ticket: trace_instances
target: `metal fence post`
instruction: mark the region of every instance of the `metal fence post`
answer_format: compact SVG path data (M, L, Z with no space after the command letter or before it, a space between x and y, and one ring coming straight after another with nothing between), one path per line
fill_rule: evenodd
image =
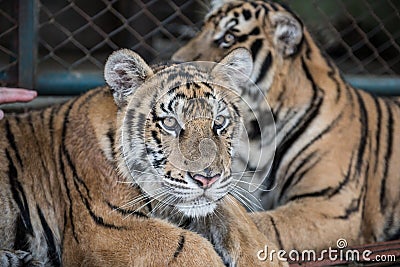
M37 61L37 36L38 14L38 0L19 0L19 20L18 43L19 56L18 73L18 85L21 87L30 88L34 88L35 84L35 80Z

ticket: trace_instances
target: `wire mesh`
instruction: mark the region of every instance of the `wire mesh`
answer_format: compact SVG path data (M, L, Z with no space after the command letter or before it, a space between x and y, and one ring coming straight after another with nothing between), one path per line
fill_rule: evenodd
M133 49L143 56L147 61L152 62L168 59L174 51L198 31L202 19L207 10L209 0L89 0L35 0L38 7L37 48L36 69L39 76L47 71L58 72L75 72L83 75L87 72L101 72L106 58L112 51L123 47ZM347 74L370 75L400 75L400 1L393 0L339 0L333 1L311 0L296 1L292 0L283 0L302 18L319 44L336 62L341 70ZM0 80L2 84L17 85L18 69L18 29L22 20L18 18L18 1L0 0Z
M400 8L400 1L384 0L379 1L367 0L351 0L323 1L319 0L297 1L287 1L303 20L319 43L321 48L326 51L333 58L344 73L351 74L396 75L400 74L400 26L400 16L399 12Z
M63 69L68 71L79 70L101 69L108 54L112 51L122 47L130 48L136 51L149 61L165 59L174 51L184 34L180 30L184 29L183 24L188 29L195 28L201 17L194 14L193 7L199 6L200 1L174 1L170 0L164 1L153 0L149 1L129 1L125 0L103 1L92 1L40 0L39 41L39 70L46 69L50 66L52 70L57 69Z

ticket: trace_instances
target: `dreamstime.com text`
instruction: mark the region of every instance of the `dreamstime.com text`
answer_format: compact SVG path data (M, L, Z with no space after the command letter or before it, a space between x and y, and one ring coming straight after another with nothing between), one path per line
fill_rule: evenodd
M267 245L261 250L257 251L257 256L260 261L272 261L276 259L283 261L320 261L328 259L331 261L349 261L356 262L363 261L386 262L396 262L396 255L373 255L373 251L369 250L360 251L355 249L345 249L347 246L347 241L344 239L337 239L337 248L330 247L319 252L312 250L302 250L304 251L291 250L288 252L284 250L269 250Z

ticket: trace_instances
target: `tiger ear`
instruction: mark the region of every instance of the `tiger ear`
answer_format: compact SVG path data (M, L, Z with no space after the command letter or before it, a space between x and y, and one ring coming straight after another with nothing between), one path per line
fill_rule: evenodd
M246 85L253 69L253 64L252 57L249 51L243 48L238 48L233 50L220 61L212 70L211 75L213 79L223 86L228 86L233 89L238 91L244 86Z
M153 75L153 71L139 55L128 49L122 49L112 53L107 60L105 66L104 75L106 82L109 86L113 94L114 99L117 105L121 107L127 104L127 98L139 87L144 83L147 78Z
M274 35L274 44L277 49L284 57L288 57L294 55L299 50L299 46L303 39L303 26L301 22L296 18L292 14L284 12L271 12L270 16L271 24L275 28Z

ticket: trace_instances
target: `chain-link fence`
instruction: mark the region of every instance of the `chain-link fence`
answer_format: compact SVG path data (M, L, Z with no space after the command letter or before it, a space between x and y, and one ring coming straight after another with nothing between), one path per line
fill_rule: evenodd
M377 1L369 0L350 0L320 1L315 0L311 1L287 1L305 21L307 25L318 40L321 48L327 51L334 59L344 73L353 74L396 75L400 74L400 1L384 0Z
M106 58L112 51L122 47L130 48L136 51L150 62L166 59L198 30L203 16L207 12L208 0L19 0L0 0L0 80L2 85L31 87L37 89L43 94L73 94L103 83L102 70ZM296 1L285 0L305 22L322 47L336 62L346 75L362 75L370 85L372 76L375 80L391 78L391 86L397 86L400 72L400 1L380 0L337 0L333 1L311 0Z

